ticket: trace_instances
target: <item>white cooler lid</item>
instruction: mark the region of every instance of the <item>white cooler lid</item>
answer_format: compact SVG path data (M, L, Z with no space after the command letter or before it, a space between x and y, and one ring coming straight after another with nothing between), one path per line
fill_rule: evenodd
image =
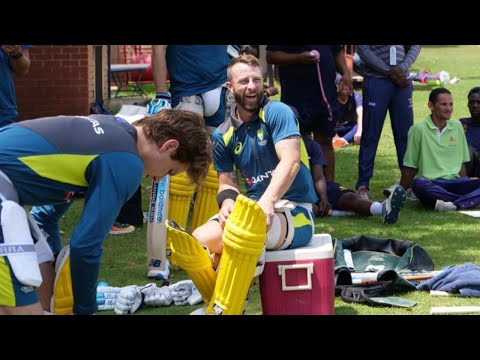
M290 250L268 251L266 253L266 262L275 262L288 261L301 260L322 259L333 258L333 248L331 234L315 234L310 244L305 247Z

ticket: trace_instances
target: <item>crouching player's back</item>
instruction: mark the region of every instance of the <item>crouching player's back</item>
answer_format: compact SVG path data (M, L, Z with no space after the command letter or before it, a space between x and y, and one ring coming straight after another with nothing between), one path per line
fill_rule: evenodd
M53 267L54 255L42 232L34 221L28 218L23 205L63 204L77 198L85 198L83 213L71 236L69 262L64 261L72 274L65 277L71 289L57 305L65 307L75 314L91 314L96 312L96 286L103 243L121 207L133 194L138 187L143 175L154 178L160 178L167 174L175 174L186 170L190 178L195 182L204 177L211 158L209 135L203 128L203 119L193 113L177 110L171 110L137 122L131 125L121 118L103 115L79 116L62 116L26 121L0 129L0 197L1 201L0 266L0 313L37 314L49 309L51 295L53 288ZM179 137L190 136L187 144L183 144L173 135L176 128ZM185 156L188 151L194 151L195 155Z

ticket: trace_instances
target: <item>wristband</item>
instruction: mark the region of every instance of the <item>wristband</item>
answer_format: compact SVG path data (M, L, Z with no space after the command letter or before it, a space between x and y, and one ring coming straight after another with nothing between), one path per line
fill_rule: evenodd
M171 101L171 94L168 92L164 93L166 92L157 92L156 94L156 98L158 99L162 99Z
M238 192L232 189L227 189L223 190L217 194L217 203L219 208L221 208L223 203L226 199L231 199L235 201L237 197L239 194Z

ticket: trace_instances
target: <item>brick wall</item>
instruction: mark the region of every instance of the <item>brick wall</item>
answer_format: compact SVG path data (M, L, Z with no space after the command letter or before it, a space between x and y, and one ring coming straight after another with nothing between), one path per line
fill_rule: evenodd
M16 78L15 82L19 115L19 120L58 115L88 115L95 98L95 67L94 46L90 45L35 45L29 50L31 62L30 71L24 78ZM107 46L103 46L103 99L107 97L108 64L107 59Z

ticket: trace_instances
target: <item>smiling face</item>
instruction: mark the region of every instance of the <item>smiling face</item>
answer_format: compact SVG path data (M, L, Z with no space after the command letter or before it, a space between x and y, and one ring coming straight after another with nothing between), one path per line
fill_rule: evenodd
M231 79L227 84L227 86L233 94L238 107L250 113L258 112L264 91L263 84L262 72L260 67L253 66L243 63L236 64L229 70Z
M143 156L144 172L144 176L148 178L152 178L157 181L167 175L175 175L187 170L190 166L188 164L184 164L178 161L171 159L171 154L176 151L179 145L178 140L168 140L160 145L156 145L152 144Z
M429 107L432 113L432 118L441 121L445 121L450 119L453 111L453 98L451 94L443 93L439 94L434 102L429 102Z

